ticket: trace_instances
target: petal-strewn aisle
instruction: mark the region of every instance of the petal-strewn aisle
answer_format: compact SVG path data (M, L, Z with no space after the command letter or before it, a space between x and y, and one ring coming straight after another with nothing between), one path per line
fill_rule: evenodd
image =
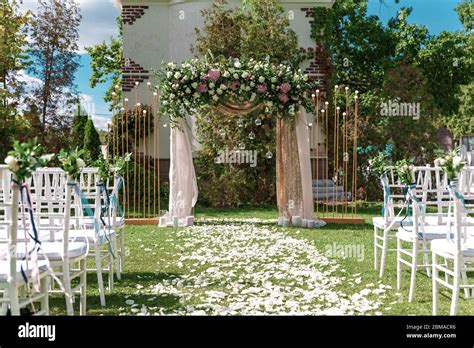
M135 313L139 314L216 315L273 315L281 314L300 315L337 315L382 314L385 293L390 287L383 284L364 284L360 274L347 274L335 260L329 259L307 240L291 237L275 228L248 223L242 224L218 224L197 226L176 232L182 241L180 249L181 255L177 264L182 274L166 278L149 287L138 286L137 294L156 296L173 296L178 298L182 306L172 311L154 306L150 303L136 303L131 296L122 309L122 315Z

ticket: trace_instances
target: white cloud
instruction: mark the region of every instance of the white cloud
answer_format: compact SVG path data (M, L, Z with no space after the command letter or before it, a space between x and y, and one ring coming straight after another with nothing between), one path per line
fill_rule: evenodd
M95 115L91 117L93 118L92 119L96 128L99 130L107 130L107 125L110 121L111 120L110 117L104 116Z

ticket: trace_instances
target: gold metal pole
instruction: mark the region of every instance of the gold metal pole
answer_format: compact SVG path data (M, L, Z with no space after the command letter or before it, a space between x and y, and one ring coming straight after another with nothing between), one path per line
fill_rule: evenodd
M150 121L153 114L152 115L151 96L151 82L148 82L147 84L148 90L147 88L148 98L148 111L147 115L148 121L148 139L153 139L153 135L151 132L151 125ZM148 217L150 217L151 211L150 212L151 204L150 206L151 190L151 186L150 188L151 182L150 183L151 177L151 164L150 162L151 158L147 158L148 168L147 176L148 180L148 189L147 187L148 195ZM147 146L149 142L147 139L146 146ZM149 157L151 157L150 154L149 152Z
M356 89L354 98L355 102L355 117L354 138L354 144L355 162L354 166L355 176L355 185L356 197L354 197L354 214L357 214L357 202L356 204L357 196L357 176L358 156L357 152L358 138L358 92Z
M153 126L154 124L153 131L153 215L156 216L156 168L157 170L156 161L156 141L157 123L156 119L157 113L156 109L157 101L157 93L155 90L153 93Z
M126 136L125 140L126 144L126 150L128 154L129 148L129 141L128 120L128 116L129 112L128 103L128 98L125 98L125 112L124 119L126 131ZM130 198L129 191L130 185L129 183L130 179L129 170L130 168L127 164L127 180L126 184L127 192L126 191L127 198L126 203L127 201L127 215L129 219L130 217Z
M328 124L329 118L329 111L328 113L329 107L329 103L327 100L325 103L325 110L324 110L326 118L325 117L326 125L326 181L325 185L326 189L326 213L328 216L329 212L329 196L328 198L329 193L329 189L328 185L329 179L329 157L328 159L329 153L329 122Z

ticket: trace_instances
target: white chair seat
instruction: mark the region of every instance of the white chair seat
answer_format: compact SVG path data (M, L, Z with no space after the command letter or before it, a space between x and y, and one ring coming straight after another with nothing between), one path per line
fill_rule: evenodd
M431 249L432 251L442 255L455 255L456 246L453 240L439 239L441 240L436 240L431 243ZM471 238L466 244L462 246L461 251L464 257L474 258L474 242Z
M63 243L57 242L44 242L40 245L44 253L50 261L59 261L63 259ZM68 244L68 254L70 259L74 259L87 254L87 244L84 242L73 242ZM22 258L25 256L25 252L24 243L20 243L22 244L18 244L17 252L18 258ZM39 257L42 257L42 253L40 253Z
M384 217L379 216L377 217L373 217L372 220L373 225L380 228L385 228L386 225L388 227L391 223L391 221L386 224ZM401 225L400 224L404 217L402 216L398 217L396 217L395 222L393 226L393 229L397 228Z
M424 227L425 235L427 240L434 240L439 239L446 238L446 227L440 226L429 226L425 225ZM413 226L405 226L403 227L399 227L396 236L400 239L404 241L413 241L413 231L412 233ZM421 240L423 239L421 230L418 234L418 239Z
M24 280L21 273L22 266L29 279L33 270L33 265L32 261L28 262L28 268L26 261L17 261L17 281L20 285ZM6 282L8 278L10 264L9 261L0 260L0 282ZM47 271L47 265L46 261L42 261L38 261L38 265L40 272Z

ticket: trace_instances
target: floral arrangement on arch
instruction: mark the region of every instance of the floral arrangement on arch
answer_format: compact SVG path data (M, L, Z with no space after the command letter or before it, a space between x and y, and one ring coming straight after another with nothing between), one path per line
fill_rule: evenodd
M192 59L179 66L174 63L165 64L157 74L161 95L161 111L169 115L171 119L178 117L184 117L188 114L200 109L228 102L236 104L243 103L264 104L266 113L292 119L301 105L309 112L313 111L313 106L310 96L310 91L313 85L308 76L303 74L301 70L295 70L290 66L282 64L273 64L269 62L261 62L253 60L245 61L231 58L209 62L205 60Z

